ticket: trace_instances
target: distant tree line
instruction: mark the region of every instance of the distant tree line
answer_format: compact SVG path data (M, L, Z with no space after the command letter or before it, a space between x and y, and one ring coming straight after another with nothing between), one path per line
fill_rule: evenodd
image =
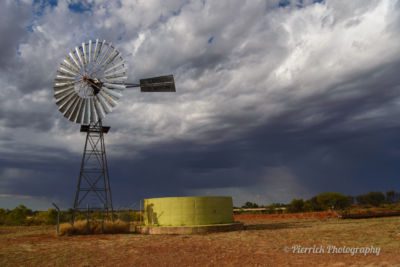
M293 199L288 206L288 212L293 212L316 211L322 211L331 209L332 210L342 210L347 208L352 205L352 197L348 196L335 192L325 192L311 198L307 200L299 199Z
M267 206L262 206L252 202L246 202L241 208L245 209L260 208L266 208L266 211L273 212L273 210L279 210L283 207L285 207L287 212L301 212L314 211L337 210L344 210L350 208L351 206L366 207L379 207L383 205L400 203L400 193L392 190L385 193L379 192L371 192L356 196L347 196L337 192L327 192L319 194L307 200L303 200L302 198L294 199L288 204L275 203Z
M55 224L57 220L57 211L53 209L48 209L48 211L33 211L30 209L23 205L20 205L11 210L0 208L0 225L38 225Z
M389 191L385 193L379 192L371 192L356 196L348 196L335 192L327 192L319 194L307 200L300 199L294 199L288 204L276 203L266 206L259 205L252 202L246 202L241 208L246 209L265 208L265 212L271 213L282 212L301 212L314 211L337 210L345 210L352 206L361 207L375 207L395 205L399 208L400 200L400 192L393 191ZM0 225L54 225L57 220L57 211L54 209L49 209L46 211L33 211L23 205L19 205L12 210L0 208ZM137 221L141 220L141 214L136 211L122 210L115 214L116 218L125 221ZM62 211L60 215L60 222L67 222L71 220L72 214L72 209L66 211ZM86 218L84 213L77 213L75 219L84 219ZM101 218L101 214L91 214L91 218Z
M259 208L259 205L255 203L251 202L247 202L241 207L244 208Z

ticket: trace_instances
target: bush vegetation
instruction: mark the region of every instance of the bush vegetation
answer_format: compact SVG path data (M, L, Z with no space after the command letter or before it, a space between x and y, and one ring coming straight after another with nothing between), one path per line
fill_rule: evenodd
M23 205L20 205L15 208L11 210L5 209L0 208L0 225L8 225L12 226L23 225L55 225L57 221L58 212L54 209L49 209L46 211L33 211L29 209ZM114 219L126 222L134 222L143 221L141 217L141 213L139 211L126 210L122 211L118 211L114 213ZM72 209L60 212L60 223L71 222L72 216ZM90 213L90 218L93 220L102 220L106 219L101 213L97 212ZM87 215L83 212L75 213L75 221L86 220Z
M70 223L64 223L60 224L60 235L74 235L97 234L110 234L125 233L129 233L130 229L130 224L121 220L111 221L106 220L102 221L98 220L79 220L75 221L73 225Z

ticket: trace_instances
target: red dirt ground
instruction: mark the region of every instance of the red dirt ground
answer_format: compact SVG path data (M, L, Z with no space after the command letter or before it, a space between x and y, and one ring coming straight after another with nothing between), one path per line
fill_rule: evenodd
M400 217L348 220L330 218L335 214L315 213L310 214L270 215L258 214L254 215L246 214L237 215L234 219L245 222L247 229L242 231L194 235L149 235L127 234L55 237L53 227L44 226L36 227L0 227L0 266L148 266L336 266L400 266ZM360 247L372 246L382 248L379 255L322 254L304 253L293 253L290 248L297 245L308 247L333 245L337 246Z
M336 212L332 211L324 211L322 212L313 212L299 213L277 214L235 214L234 216L234 220L237 221L249 221L257 219L257 220L262 219L269 220L280 219L278 220L285 219L319 219L338 218L339 216Z

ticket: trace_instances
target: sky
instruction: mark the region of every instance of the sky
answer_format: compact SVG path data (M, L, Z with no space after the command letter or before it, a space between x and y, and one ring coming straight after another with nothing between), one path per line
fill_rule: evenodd
M119 49L128 65L129 81L136 82L142 78L170 74L175 76L177 93L141 93L135 88L126 89L117 107L104 119L103 124L111 126L106 143L114 208L136 207L141 199L151 197L201 195L231 195L236 206L248 201L261 204L286 203L295 198L309 198L321 192L334 191L350 195L356 195L372 191L400 190L400 0L327 0L323 1L297 0L235 0L203 1L171 0L68 1L46 0L2 0L0 7L0 207L12 208L21 203L33 209L48 209L53 201L63 208L70 208L73 202L85 138L78 125L64 118L57 108L53 95L53 83L59 63L75 46L97 38L111 42Z

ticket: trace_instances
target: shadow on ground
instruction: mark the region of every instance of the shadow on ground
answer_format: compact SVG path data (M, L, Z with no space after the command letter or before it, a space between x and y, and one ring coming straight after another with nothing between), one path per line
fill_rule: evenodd
M245 225L245 230L271 230L286 229L305 228L309 228L312 226L310 225L305 223L287 222L276 222L278 223L258 224L251 224Z

